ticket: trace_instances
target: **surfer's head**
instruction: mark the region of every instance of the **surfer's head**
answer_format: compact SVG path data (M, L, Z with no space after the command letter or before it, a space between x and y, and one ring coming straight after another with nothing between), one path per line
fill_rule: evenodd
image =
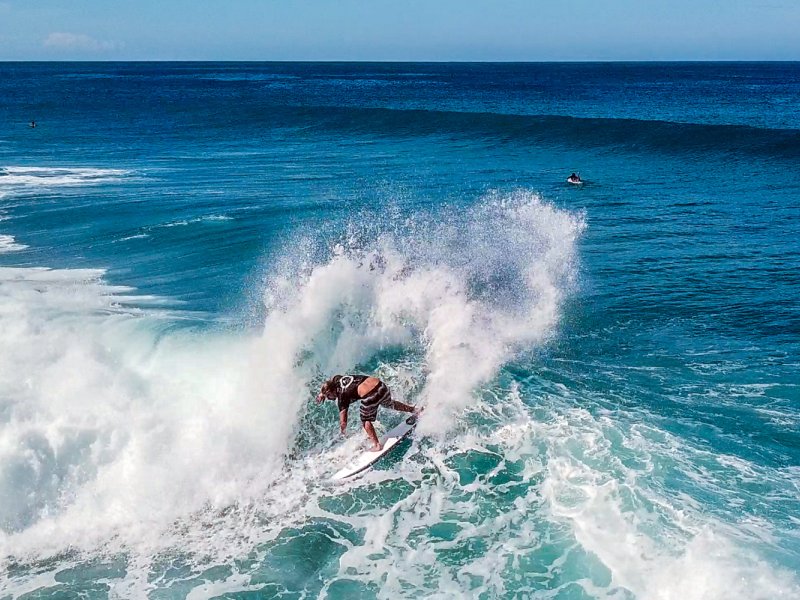
M332 400L336 398L336 390L338 387L339 382L342 376L340 375L336 375L323 383L317 396L316 400L318 404L326 399Z

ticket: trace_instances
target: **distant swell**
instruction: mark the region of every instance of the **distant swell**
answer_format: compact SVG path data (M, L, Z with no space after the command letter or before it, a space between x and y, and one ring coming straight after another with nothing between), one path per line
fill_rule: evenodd
M626 150L648 149L674 153L716 153L758 155L780 158L800 158L800 131L793 129L770 129L736 125L713 125L630 119L590 118L549 115L518 115L486 113L386 109L382 108L300 107L287 109L293 118L305 121L312 129L318 127L370 134L402 136L437 135L463 135L472 139L478 136L502 142L524 142Z

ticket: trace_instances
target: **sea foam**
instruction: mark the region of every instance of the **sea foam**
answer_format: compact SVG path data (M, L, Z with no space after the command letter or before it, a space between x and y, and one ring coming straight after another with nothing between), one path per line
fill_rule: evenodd
M367 245L335 246L327 258L311 260L303 251L289 253L282 264L294 266L270 278L263 334L255 337L169 332L168 319L128 298L135 291L106 284L100 271L5 269L0 280L4 345L18 350L2 356L0 383L9 420L2 433L2 488L9 498L2 515L6 552L38 554L68 546L89 548L116 538L120 543L170 544L164 527L205 507L221 508L260 497L282 473L298 424L320 375L353 367L387 348L398 347L418 356L410 372L430 381L416 400L428 404L430 430L444 435L470 400L472 387L490 378L516 348L544 339L555 324L562 284L571 277L572 248L583 222L527 193L511 197L489 197L472 212L435 227L426 219L400 236L386 230ZM491 280L503 264L505 279Z
M51 167L37 167L8 166L0 168L0 189L16 189L49 187L89 185L109 182L129 175L131 171L120 169L83 168Z
M687 497L670 498L646 480L655 462L685 452L662 431L644 437L621 412L614 418L592 416L562 385L541 398L526 398L520 384L497 381L509 360L541 347L557 332L563 303L578 282L577 243L585 226L582 215L559 209L529 191L488 195L466 210L390 214L379 222L362 213L337 230L323 232L325 243L296 239L265 276L263 324L255 335L178 328L161 300L138 296L133 289L108 284L101 270L0 269L0 343L16 352L0 354L0 492L6 500L0 508L0 555L34 566L55 555L59 571L92 559L123 560L125 568L109 581L120 597L142 597L160 585L153 577L167 556L191 572L181 582L197 598L219 591L260 590L258 567L235 569L211 583L202 574L211 566L324 531L324 540L340 554L322 590L355 581L367 586L380 574L383 593L398 596L435 590L444 597L484 594L498 598L514 592L580 588L588 596L653 598L787 597L798 588L795 579L745 549L728 528ZM341 443L335 435L335 412L310 402L322 377L356 368L372 369L389 382L397 398L426 405L426 415L404 460L333 489L325 483L332 472L361 446L360 430ZM20 593L55 580L41 574L0 584L0 592Z
M13 236L4 234L0 234L0 253L4 253L17 251L22 250L29 246L23 244L17 243Z

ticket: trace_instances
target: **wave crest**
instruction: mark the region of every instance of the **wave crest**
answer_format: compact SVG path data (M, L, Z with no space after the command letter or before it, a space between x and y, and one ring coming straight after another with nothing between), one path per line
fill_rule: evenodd
M321 376L365 365L391 348L407 357L414 377L424 381L419 398L428 411L419 428L425 433L447 430L458 411L470 403L473 389L492 378L503 364L517 353L541 342L554 331L561 303L576 279L576 242L585 225L582 216L558 209L531 192L519 191L509 195L491 194L471 209L441 211L409 218L399 215L380 222L362 214L341 237L341 242L333 247L329 259L310 263L307 246L283 267L281 276L272 281L266 298L268 311L264 338L280 337L273 330L288 326L299 337L293 347L294 354Z

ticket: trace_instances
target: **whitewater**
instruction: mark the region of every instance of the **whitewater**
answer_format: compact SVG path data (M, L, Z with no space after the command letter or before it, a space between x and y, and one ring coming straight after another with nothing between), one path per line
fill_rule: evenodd
M581 122L580 131L556 142L553 121L524 115L524 102L491 115L454 102L493 107L494 74L438 65L411 72L405 67L299 66L291 79L278 76L287 66L241 66L241 77L231 77L231 66L122 66L108 89L147 107L155 94L190 111L193 123L169 131L172 111L145 118L137 109L102 136L82 132L82 125L108 106L95 93L94 66L20 66L0 86L39 86L49 98L72 98L32 130L4 124L0 157L0 597L183 598L487 598L794 599L800 592L798 411L797 264L797 180L781 191L746 174L797 155L789 115L779 129L757 128L758 143L730 159L739 184L697 184L698 153L731 157L732 139L756 124L748 103L726 123L691 122L705 142L672 141L664 119L653 126L624 95L602 97L624 122L558 105ZM312 402L322 380L345 371L375 374L389 384L396 398L426 407L416 434L362 478L334 485L329 477L365 444L354 416L346 439L339 438L335 407ZM264 127L251 135L218 120L231 92ZM376 106L357 107L364 85L386 90L410 79L419 85ZM561 164L583 167L586 189L564 186ZM532 66L519 66L515 76L548 79ZM638 118L642 124L632 142L619 132ZM333 89L336 112L314 105ZM402 417L386 411L379 418L386 429ZM592 132L592 150L570 145ZM657 120L680 108L654 105ZM559 97L572 82L547 83ZM442 94L446 81L458 81L459 90ZM631 173L633 161L648 165L642 174ZM3 104L4 116L17 109L12 98ZM137 97L142 80L152 92Z

